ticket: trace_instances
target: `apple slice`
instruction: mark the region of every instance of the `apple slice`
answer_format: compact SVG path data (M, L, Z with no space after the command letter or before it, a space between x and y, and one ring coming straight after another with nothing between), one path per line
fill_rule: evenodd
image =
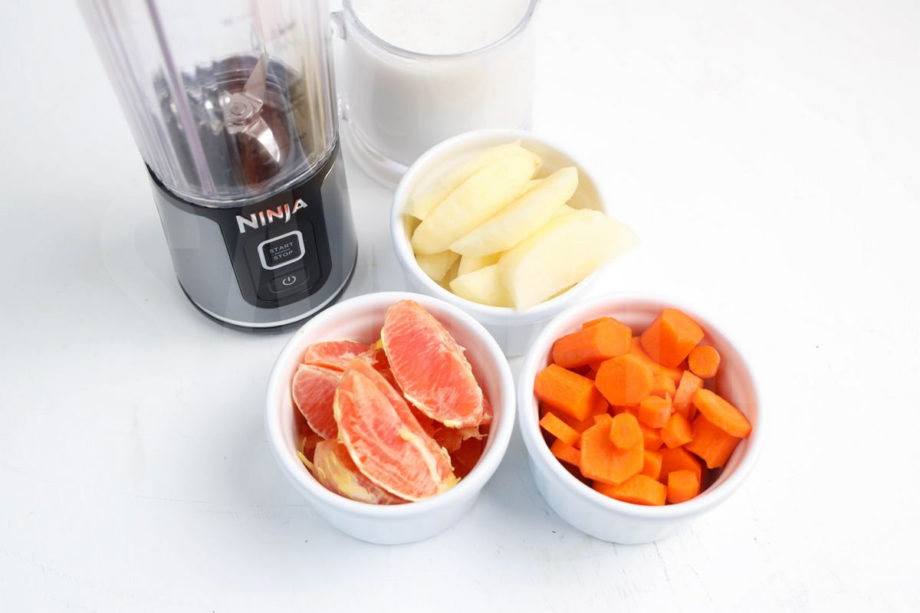
M461 256L458 271L458 276L495 264L499 261L501 254L498 253L482 256Z
M480 152L472 158L449 169L411 197L405 211L406 215L422 220L451 192L472 175L490 163L508 155L513 152L521 150L520 141L516 141L509 143L489 148Z
M636 237L625 225L610 218L601 212L588 209L573 209L570 213L556 216L537 232L504 254L497 265L511 305L520 310L533 306L561 292L582 280L610 260L636 244Z
M510 249L541 228L574 194L578 185L578 175L575 167L567 167L557 171L540 182L490 219L453 243L450 249L464 256L482 256Z
M498 264L494 264L459 276L450 283L450 289L456 295L480 304L495 306L510 306L504 286L500 277Z
M441 282L460 256L454 252L448 251L439 252L439 253L424 255L417 255L416 260L426 275L436 282Z
M412 235L411 243L415 253L430 254L447 250L452 243L491 217L518 196L538 168L540 160L536 154L520 149L496 161L490 163L472 175L447 196L421 223Z

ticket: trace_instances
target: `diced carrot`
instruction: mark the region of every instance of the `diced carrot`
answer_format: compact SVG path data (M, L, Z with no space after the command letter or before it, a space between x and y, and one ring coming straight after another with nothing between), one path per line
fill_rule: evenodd
M693 395L692 402L702 415L714 425L733 437L746 438L750 433L752 428L750 423L743 413L722 397L707 389L700 389Z
M603 483L595 483L593 487L597 491L609 497L630 503L655 506L664 505L667 497L667 488L660 482L644 474L636 474L617 486Z
M690 422L680 413L675 412L669 418L667 423L661 430L660 434L662 440L667 447L672 448L679 447L691 441L693 437L692 428Z
M596 407L599 401L599 394L592 380L552 363L537 375L534 384L534 393L538 399L559 410L579 420L583 420L591 414L592 408Z
M657 480L660 475L662 464L662 454L656 451L646 450L643 457L643 467L640 473Z
M638 421L635 416L627 412L624 412L612 418L610 429L610 438L615 447L621 450L628 449L644 443L643 435Z
M682 374L673 401L674 410L683 414L690 421L693 417L695 410L692 405L692 399L697 390L701 389L703 384L702 379L688 370L684 370Z
M612 414L615 416L622 413L627 413L631 414L635 417L638 417L638 407L632 406L618 406L620 405L611 407Z
M607 321L612 321L619 322L613 318L608 316L604 316L587 321L582 324L582 329L585 329L594 325Z
M638 358L630 353L612 358L603 362L598 370L595 380L595 384L605 398L613 405L636 405L651 392L653 381L652 369Z
M671 379L676 383L680 380L681 374L681 370L676 368L667 368L652 359L642 348L640 337L632 337L630 353L640 359L650 367L655 374L661 374Z
M674 380L662 373L656 372L653 376L653 386L651 394L662 397L674 397L676 393L676 385Z
M662 446L663 442L661 438L659 429L649 427L643 424L640 424L643 434L644 445L645 449L653 451L657 450Z
M683 447L665 448L661 450L662 456L662 465L660 477L661 481L666 481L669 473L678 470L690 470L694 472L702 483L702 466L696 458Z
M732 454L741 439L728 434L708 420L702 413L692 423L692 441L686 444L684 448L703 459L709 468L718 468L724 466Z
M636 474L642 469L644 450L641 443L630 449L622 450L616 448L610 439L610 423L602 422L595 425L583 432L581 438L581 448L580 467L583 477L606 483L621 483L630 477Z
M562 420L552 412L547 412L539 421L540 426L549 433L558 439L569 445L574 445L580 436L580 433Z
M614 417L607 413L600 413L593 415L593 419L595 424L603 424L607 427L609 427Z
M576 448L565 443L561 440L557 438L550 447L550 451L557 459L577 467L580 463L581 452Z
M629 351L631 344L631 329L617 320L610 318L605 318L595 324L559 338L554 344L552 350L552 357L554 362L565 368L576 368L624 354Z
M704 379L712 378L716 375L721 361L721 357L718 351L713 347L709 345L698 345L692 349L687 359L690 370L695 374Z
M691 470L677 470L669 473L667 480L667 502L673 504L679 503L693 498L699 494L700 488L700 481L698 476Z
M665 367L676 368L687 357L690 352L704 337L703 331L697 323L684 313L676 309L666 308L659 315L641 335L641 343L643 348L652 359Z
M645 425L654 428L663 428L667 423L672 411L670 398L664 398L650 395L642 399L638 411L638 419Z

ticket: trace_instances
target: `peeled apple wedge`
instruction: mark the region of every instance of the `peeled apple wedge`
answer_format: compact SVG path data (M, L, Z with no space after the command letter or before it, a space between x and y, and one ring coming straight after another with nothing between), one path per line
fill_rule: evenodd
M460 256L454 252L448 251L438 253L425 255L417 255L416 260L426 275L436 282L440 282L444 279L448 272Z
M557 171L523 194L493 217L453 243L450 249L464 256L482 256L510 249L542 227L574 194L578 185L578 175L575 167L567 167Z
M458 296L481 304L493 306L510 306L505 289L499 272L498 264L494 264L459 276L450 283L450 290Z
M555 217L536 233L504 254L497 265L511 305L520 310L533 306L555 295L582 280L610 260L633 246L637 240L629 228L598 211L587 209L575 209L570 213Z
M478 170L448 195L422 222L412 235L411 243L414 251L419 254L431 254L447 250L453 242L465 235L491 217L519 195L540 164L540 158L529 151L520 149Z
M524 150L520 147L520 141L513 142L493 147L484 150L471 159L456 166L447 171L422 192L412 196L405 211L406 215L422 220L450 193L473 174L490 163L515 152Z
M480 256L461 256L457 274L460 276L497 263L500 258L501 253L490 254L492 255Z

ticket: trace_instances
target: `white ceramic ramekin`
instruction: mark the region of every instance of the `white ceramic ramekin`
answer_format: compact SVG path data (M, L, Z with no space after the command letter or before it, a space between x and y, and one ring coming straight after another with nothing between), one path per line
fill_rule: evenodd
M506 355L513 357L525 354L533 339L546 322L582 296L597 276L596 272L559 296L523 311L517 311L511 308L482 305L456 296L429 278L418 265L411 248L404 213L409 199L421 182L440 169L472 156L479 150L520 139L524 147L540 155L544 161L539 174L545 175L567 166L575 166L579 174L579 187L568 205L578 208L590 208L608 212L597 186L584 166L554 144L523 131L507 130L478 130L461 134L440 143L421 155L404 175L396 190L391 215L391 232L394 251L412 289L441 299L464 310L483 324L496 339Z
M513 427L515 407L513 380L508 364L496 342L478 322L457 308L431 297L404 292L383 292L359 296L336 304L317 315L301 327L283 349L272 370L267 391L266 428L270 445L283 472L321 516L341 531L360 540L383 544L401 544L425 539L440 533L458 521L474 503L483 487L497 468L507 448ZM386 309L395 302L404 299L415 300L436 317L466 350L466 356L493 408L494 418L483 454L475 468L455 486L446 492L426 500L393 506L375 505L350 500L328 490L315 480L296 455L299 443L296 424L297 414L290 395L290 382L305 348L312 343L325 340L352 339L373 342L378 338Z
M669 536L690 520L710 510L731 495L752 469L763 438L764 421L753 375L739 350L723 333L694 311L665 300L639 298L603 297L566 310L546 326L525 358L518 380L518 407L521 432L529 457L532 474L537 487L550 507L564 520L579 530L602 540L627 544L647 543ZM538 403L533 393L534 378L549 362L552 345L557 338L581 328L583 322L605 315L609 315L631 326L636 333L641 332L666 307L678 308L692 317L703 327L708 342L718 349L722 357L722 365L716 382L719 392L746 414L753 426L752 434L740 443L716 480L696 498L678 504L655 507L632 504L610 498L595 491L572 476L550 452L538 425Z

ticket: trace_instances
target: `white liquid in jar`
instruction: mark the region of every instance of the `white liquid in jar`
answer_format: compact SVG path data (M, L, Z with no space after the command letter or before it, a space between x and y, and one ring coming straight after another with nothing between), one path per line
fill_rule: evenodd
M378 37L397 47L418 53L440 55L461 53L480 49L500 39L516 27L524 17L531 0L353 0L352 5L359 20Z
M350 132L367 159L385 159L407 167L423 152L442 140L466 131L487 128L529 129L532 92L532 46L528 27L505 39L526 17L531 0L350 0L353 14L347 15L343 61L345 112ZM426 55L407 58L380 44L379 38L399 49ZM377 38L371 37L353 22L358 21Z

